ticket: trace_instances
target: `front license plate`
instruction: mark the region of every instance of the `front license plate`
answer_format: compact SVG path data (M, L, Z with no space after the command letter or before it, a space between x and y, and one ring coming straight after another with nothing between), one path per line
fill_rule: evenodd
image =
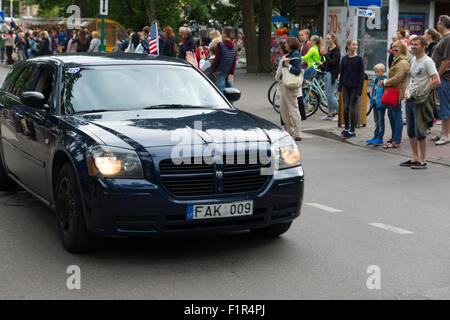
M216 204L196 205L188 205L187 210L187 220L206 219L236 217L252 215L253 213L253 201L239 201L241 202L236 202Z

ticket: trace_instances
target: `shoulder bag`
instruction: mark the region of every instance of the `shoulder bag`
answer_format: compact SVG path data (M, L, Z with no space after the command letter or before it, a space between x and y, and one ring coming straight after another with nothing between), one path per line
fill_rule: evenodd
M299 75L295 75L290 72L288 68L287 69L286 67L282 69L282 78L283 84L286 88L293 89L299 88L302 86L303 78L303 69ZM298 57L292 59L292 60L299 59Z

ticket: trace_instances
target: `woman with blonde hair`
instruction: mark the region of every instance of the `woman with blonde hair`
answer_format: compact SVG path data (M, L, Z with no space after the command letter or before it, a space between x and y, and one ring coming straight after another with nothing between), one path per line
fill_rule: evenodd
M99 48L101 43L100 36L99 32L95 31L93 31L92 34L92 39L89 47L88 52L99 52Z
M405 99L405 93L410 71L410 65L408 61L408 49L405 41L402 39L397 41L393 44L392 51L394 55L394 60L388 74L388 78L380 82L380 86L383 88L395 88L400 90L397 106L393 107L388 107L388 116L392 131L392 137L384 147L385 149L394 148L399 148L402 140L403 124L401 104L401 101Z
M310 41L311 45L311 47L307 54L301 57L302 62L303 61L307 61L308 65L308 67L305 71L305 72L304 76L305 80L311 80L311 79L315 74L315 64L317 64L321 62L322 57L320 53L320 48L324 47L323 46L323 41L321 37L317 36L313 36Z

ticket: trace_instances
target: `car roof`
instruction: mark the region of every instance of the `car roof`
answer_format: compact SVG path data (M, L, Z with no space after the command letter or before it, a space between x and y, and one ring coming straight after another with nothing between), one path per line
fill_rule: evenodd
M146 56L141 54L121 53L79 53L77 54L63 54L44 56L30 59L27 61L46 62L58 62L68 67L74 66L78 66L113 65L160 65L162 64L167 65L190 66L192 64L180 59L161 56Z

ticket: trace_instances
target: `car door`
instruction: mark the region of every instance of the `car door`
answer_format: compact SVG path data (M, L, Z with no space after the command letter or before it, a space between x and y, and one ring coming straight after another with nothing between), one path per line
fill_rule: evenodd
M33 88L37 67L35 64L26 64L20 72L16 79L3 91L1 100L6 114L5 121L1 123L2 141L2 148L6 165L9 171L25 185L31 188L31 185L28 179L35 174L36 162L30 167L31 158L29 153L27 153L28 147L28 142L27 135L30 135L30 129L27 124L24 115L24 107L21 102L19 97L22 92L29 91Z
M10 97L9 93L11 93L18 77L24 69L24 65L19 65L12 68L4 80L0 94L0 107L1 111L0 118L1 150L3 163L6 169L9 167L4 158L10 159L17 158L14 154L17 150L15 149L16 141L18 141L16 129L16 124L15 113L13 112L14 100Z
M24 134L27 140L26 145L31 161L28 168L32 168L36 171L32 178L27 178L34 191L46 199L50 199L50 193L48 177L46 173L46 169L50 161L51 148L56 144L57 130L56 122L52 121L51 110L53 110L55 101L54 97L56 94L57 67L46 63L38 63L38 67L35 74L35 80L31 91L41 92L44 96L46 100L46 108L34 108L24 105L22 114L28 130L28 134Z

